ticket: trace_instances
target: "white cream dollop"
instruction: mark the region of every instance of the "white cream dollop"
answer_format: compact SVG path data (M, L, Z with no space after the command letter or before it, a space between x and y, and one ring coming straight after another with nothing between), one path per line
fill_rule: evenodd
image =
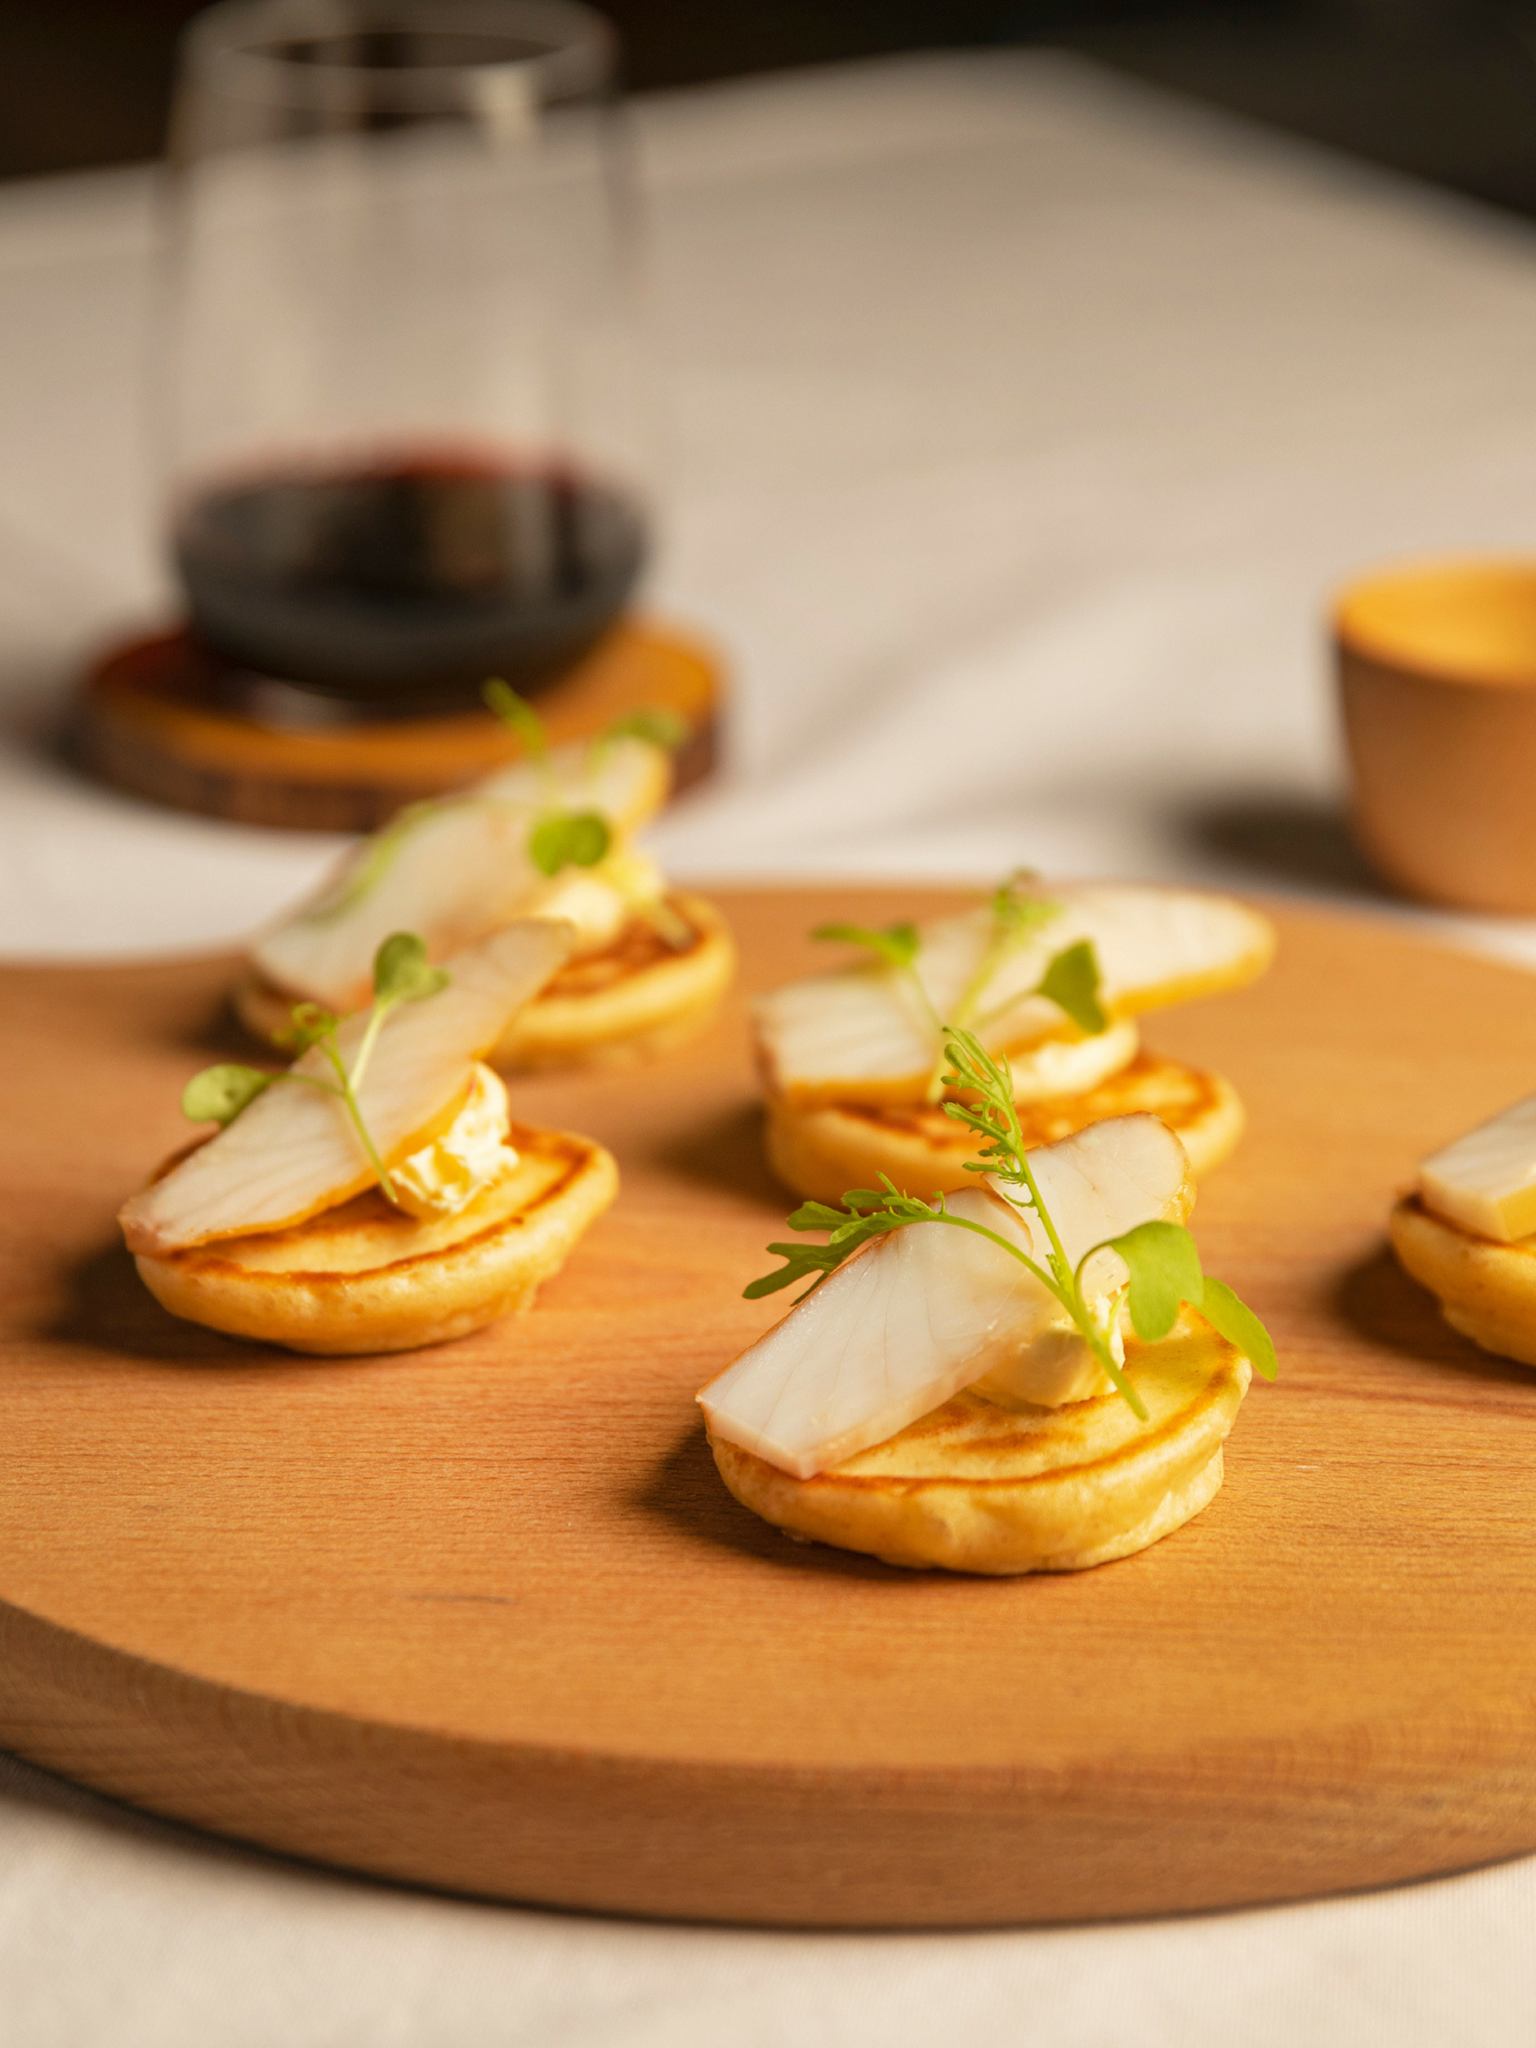
M417 1150L390 1171L400 1206L420 1220L454 1215L517 1164L518 1154L507 1142L510 1121L507 1092L501 1078L482 1062L474 1063L467 1096L452 1124L429 1144Z
M992 1366L983 1377L972 1383L971 1391L1005 1408L1057 1407L1098 1397L1113 1392L1112 1384L1085 1337L1065 1314L1038 1329L1011 1355ZM1106 1331L1111 1353L1117 1365L1124 1365L1125 1352L1122 1316L1115 1312ZM1102 1324L1108 1304L1090 1299L1089 1309Z
M665 893L666 884L660 869L650 857L627 848L617 848L592 868L569 867L547 882L534 900L530 915L564 919L574 926L577 934L572 957L577 958L605 949L619 934L639 906L659 900Z

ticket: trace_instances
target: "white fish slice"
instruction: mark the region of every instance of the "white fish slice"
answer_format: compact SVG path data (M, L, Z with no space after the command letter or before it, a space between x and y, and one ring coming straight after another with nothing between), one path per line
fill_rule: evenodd
M1239 985L1263 971L1272 957L1275 936L1268 920L1233 899L1208 893L1129 885L1061 885L1044 892L1063 909L1002 964L979 999L972 1027L990 1050L1017 1053L1070 1028L1054 1002L1023 993L1036 987L1053 955L1084 939L1092 941L1099 962L1102 1001L1118 1017ZM932 1022L904 974L886 967L861 965L785 986L759 999L752 1014L769 1083L797 1108L833 1102L893 1103L920 1097L939 1053ZM936 1015L950 1017L980 963L992 929L989 912L983 909L925 926L915 965Z
M698 1395L712 1431L803 1480L889 1438L1001 1364L1062 1313L1057 1300L1011 1256L985 1239L941 1224L917 1223L879 1238L837 1270ZM1176 1136L1154 1116L1138 1115L1105 1121L1029 1155L1029 1164L1073 1266L1092 1247L1135 1226L1187 1208L1188 1161ZM985 1223L1044 1263L1044 1232L986 1184L949 1199L950 1213ZM1123 1265L1108 1253L1097 1291L1108 1292L1124 1280Z
M664 751L641 739L626 736L601 749L567 747L554 750L550 778L528 761L498 772L463 793L403 814L351 850L315 898L256 942L251 957L261 973L280 988L346 1013L370 1000L372 961L380 943L396 930L418 931L436 963L516 918L542 914L553 883L534 866L527 847L534 824L557 801L571 809L600 811L621 838L649 818L665 798L671 769Z
M1419 1188L1427 1207L1467 1231L1507 1244L1536 1232L1536 1096L1523 1099L1426 1159L1419 1168Z
M341 1099L304 1083L284 1081L267 1088L231 1124L123 1206L119 1219L131 1251L160 1254L222 1237L283 1229L351 1197L376 1177ZM495 1044L513 1013L531 998L568 955L570 928L552 921L530 920L514 924L446 963L450 984L438 994L393 1008L382 1027L358 1093L363 1118L386 1167L410 1149L414 1138L448 1110L467 1085L472 1064ZM337 1045L348 1064L367 1026L367 1012L341 1025ZM335 1078L320 1048L312 1047L295 1065L295 1072Z

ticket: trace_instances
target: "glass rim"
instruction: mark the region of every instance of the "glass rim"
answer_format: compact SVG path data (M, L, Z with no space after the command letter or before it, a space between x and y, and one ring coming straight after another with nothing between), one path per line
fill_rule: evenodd
M534 105L601 96L617 87L618 39L609 20L583 0L219 0L188 23L179 42L183 84L301 110L345 109L390 112L460 111L478 104L488 85L508 84ZM422 35L502 37L523 49L448 61L386 64L338 56L299 59L283 45L310 45L362 34L390 31Z

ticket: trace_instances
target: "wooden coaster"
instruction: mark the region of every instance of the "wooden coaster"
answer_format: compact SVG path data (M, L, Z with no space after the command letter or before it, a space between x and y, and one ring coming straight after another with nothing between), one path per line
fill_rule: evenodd
M693 1394L784 1307L740 1298L792 1201L766 1174L743 1004L752 992L823 963L807 929L834 915L878 925L955 906L921 890L722 892L742 949L742 985L707 1038L641 1070L514 1079L516 1116L598 1136L619 1158L623 1191L529 1313L430 1352L373 1359L302 1359L173 1321L143 1289L112 1219L119 1201L182 1136L179 1089L208 1058L235 960L5 970L0 980L0 1742L51 1768L178 1818L331 1863L474 1893L603 1910L812 1925L973 1925L1185 1911L1395 1882L1536 1848L1535 1376L1458 1338L1383 1248L1387 1209L1418 1156L1530 1088L1536 978L1347 919L1286 912L1274 971L1251 988L1146 1020L1157 1048L1229 1075L1251 1113L1244 1145L1199 1191L1200 1251L1271 1324L1280 1381L1252 1388L1226 1448L1226 1486L1198 1519L1143 1554L1078 1575L1005 1581L908 1572L783 1537L734 1502L711 1464Z
M83 766L110 784L174 808L249 823L309 830L372 830L407 803L459 788L518 757L522 747L501 721L478 709L437 716L370 718L281 684L249 680L232 703L229 677L220 673L184 629L120 645L100 660L85 679L77 713L76 749ZM714 764L724 686L721 662L710 650L673 628L633 619L621 623L574 671L537 696L537 707L553 741L595 737L618 715L645 706L667 706L689 719L693 736L677 757L675 791L701 779Z

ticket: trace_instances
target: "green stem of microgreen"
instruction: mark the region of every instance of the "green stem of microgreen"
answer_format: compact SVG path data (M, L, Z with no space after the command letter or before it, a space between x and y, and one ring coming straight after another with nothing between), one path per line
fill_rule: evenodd
M561 777L553 759L543 723L531 706L500 678L492 678L482 688L482 698L486 705L519 739L539 775L552 808L565 808L565 793Z
M931 1104L937 1102L943 1093L944 1071L947 1064L947 1054L944 1037L945 1023L933 1002L915 964L908 964L900 970L913 990L932 1030L938 1049L924 1092L925 1103Z
M1038 993L1036 989L1020 989L982 1013L972 1022L966 1019L966 1028L971 1028L979 1037L988 1031L1012 1010L1016 1008L1025 1000Z
M1052 1244L1051 1273L1005 1237L981 1223L953 1215L942 1207L924 1220L944 1223L989 1239L1014 1257L1065 1309L1117 1391L1125 1398L1140 1421L1149 1419L1144 1403L1117 1363L1105 1333L1100 1328L1082 1292L1079 1279L1065 1259L1055 1228L1037 1194L1036 1208ZM1065 1281L1055 1277L1055 1271L1065 1271Z
M380 998L375 1000L369 1020L353 1060L347 1081L354 1094L360 1087L383 1024L394 1004L392 999Z
M993 976L1022 940L1015 940L1013 934L996 925L978 966L946 1020L950 1028L971 1028L975 1009Z
M294 1081L317 1088L342 1102L359 1137L370 1163L378 1176L381 1188L391 1202L396 1201L392 1180L383 1166L364 1124L357 1106L345 1082L332 1082L319 1077L290 1070L287 1074L277 1076L278 1081ZM340 1064L329 1046L322 1044L322 1049L340 1072Z
M944 1021L940 1016L915 965L909 963L899 970L914 993L939 1045L939 1051L935 1074L940 1082L939 1092L942 1092L942 1072L946 1057L943 1043ZM931 1079L926 1099L937 1100Z
M1039 1219L1048 1240L1050 1266L1055 1279L1045 1281L1070 1314L1118 1390L1123 1394L1140 1420L1147 1417L1139 1396L1124 1378L1114 1360L1105 1336L1101 1334L1090 1312L1081 1285L1081 1266L1074 1271L1030 1167L1012 1090L996 1104L1006 1118L1006 1134L998 1135L1012 1163L995 1171L994 1179L1026 1188L1029 1207ZM1021 1210L1027 1205L1016 1203Z
M354 1073L350 1075L341 1056L332 1031L317 1041L323 1054L338 1076L336 1091L340 1096L365 1154L376 1175L382 1192L393 1206L398 1206L398 1199L393 1181L375 1146L362 1115L355 1091L354 1076L363 1063L362 1053L372 1048L367 1033L354 1066ZM369 1032L376 1036L376 1025L382 1021L376 1005L374 1018L370 1020Z
M931 1104L942 1097L944 1069L949 1056L943 1038L944 1029L974 1029L979 1033L1017 1004L1028 991L1016 993L973 1025L974 1014L987 988L1005 962L1028 942L1041 925L1057 913L1057 906L1042 903L1032 908L1021 905L1013 891L1023 875L1009 879L992 898L992 927L980 960L947 1018L940 1025L940 1049L925 1092L925 1100Z

